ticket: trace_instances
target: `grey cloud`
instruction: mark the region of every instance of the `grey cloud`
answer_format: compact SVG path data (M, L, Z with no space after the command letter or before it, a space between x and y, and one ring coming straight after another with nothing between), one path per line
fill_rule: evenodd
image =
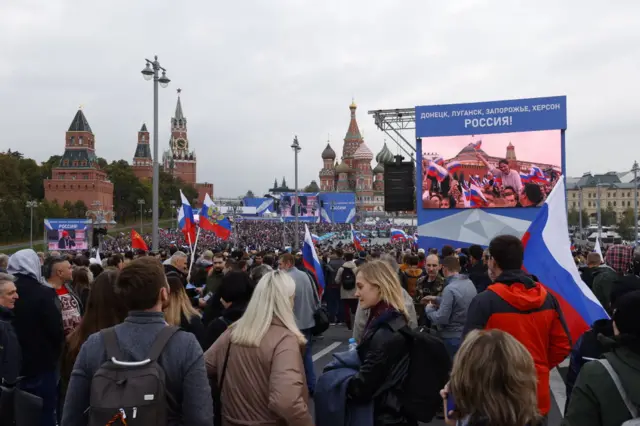
M183 88L183 105L189 121L190 144L198 151L198 180L215 182L217 195L238 195L250 188L258 193L266 190L277 176L293 183L293 154L289 146L296 133L303 147L300 157L300 186L316 178L328 133L333 147L340 154L349 118L348 106L353 95L357 99L359 124L372 151L378 152L385 137L365 112L371 109L566 94L568 98L567 166L569 174L625 168L640 152L635 140L636 98L640 85L635 71L640 68L640 32L635 19L640 13L640 3L630 0L608 4L592 1L482 1L428 2L415 0L398 3L357 0L347 1L303 2L291 0L213 3L200 1L178 3L167 0L93 2L7 0L0 8L0 125L4 131L0 150L17 149L41 161L62 151L64 131L81 103L96 134L98 154L110 160L132 157L140 123L152 121L152 87L139 76L145 59L157 52L173 83L160 94L160 148L166 149L169 136L169 120L175 107L175 88Z

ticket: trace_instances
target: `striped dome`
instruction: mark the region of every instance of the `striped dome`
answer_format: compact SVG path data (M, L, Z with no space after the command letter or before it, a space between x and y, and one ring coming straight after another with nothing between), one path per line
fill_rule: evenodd
M395 160L393 153L389 150L387 145L385 141L382 149L376 156L376 160L378 163L385 164L393 163Z
M372 152L364 142L363 141L355 152L353 156L355 160L365 160L370 161L372 160L374 156Z

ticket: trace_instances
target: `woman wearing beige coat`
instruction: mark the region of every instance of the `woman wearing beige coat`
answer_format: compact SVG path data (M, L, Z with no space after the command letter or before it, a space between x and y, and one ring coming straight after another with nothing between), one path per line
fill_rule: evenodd
M213 380L217 380L219 385L226 354L229 349L229 354L224 381L221 385L222 424L230 426L241 425L281 425L312 426L313 422L308 409L308 394L302 358L302 354L306 340L296 326L292 308L296 283L285 273L274 271L264 276L257 285L244 315L219 338L204 355L208 375Z

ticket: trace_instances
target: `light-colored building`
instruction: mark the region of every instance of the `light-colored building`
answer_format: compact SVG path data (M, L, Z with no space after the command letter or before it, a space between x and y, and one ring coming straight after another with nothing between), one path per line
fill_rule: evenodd
M582 191L582 207L587 213L592 221L595 223L597 216L598 194L598 188L600 193L600 198L601 210L612 209L616 212L617 218L620 219L624 211L635 207L634 200L634 187L637 192L638 182L640 178L634 183L633 178L622 181L619 174L615 172L609 172L604 174L596 174L586 173L580 178L567 178L567 201L569 210L573 209L580 210L580 194Z

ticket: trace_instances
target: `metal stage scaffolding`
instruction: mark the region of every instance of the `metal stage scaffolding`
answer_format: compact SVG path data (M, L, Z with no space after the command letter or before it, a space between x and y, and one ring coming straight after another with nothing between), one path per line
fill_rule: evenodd
M414 161L414 156L416 152L415 144L410 143L408 139L404 137L401 131L406 130L415 130L415 108L398 108L394 109L369 110L368 114L373 116L375 125L389 137L405 153L410 157L411 161ZM413 140L412 136L409 140Z

